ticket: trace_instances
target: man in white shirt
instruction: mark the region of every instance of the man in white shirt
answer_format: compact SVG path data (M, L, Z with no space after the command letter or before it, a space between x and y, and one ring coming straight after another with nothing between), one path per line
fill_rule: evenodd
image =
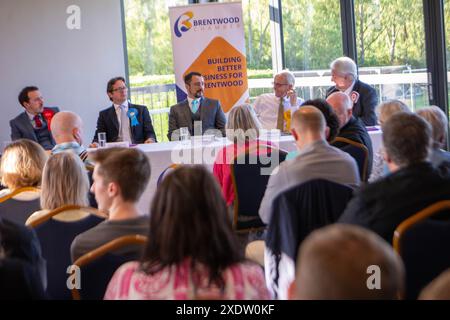
M290 128L291 115L297 110L303 101L301 98L297 97L295 90L295 77L290 71L284 71L274 76L274 93L262 94L256 100L254 104L254 108L257 116L260 121L263 128L268 130L273 129L278 129L283 132L289 132Z

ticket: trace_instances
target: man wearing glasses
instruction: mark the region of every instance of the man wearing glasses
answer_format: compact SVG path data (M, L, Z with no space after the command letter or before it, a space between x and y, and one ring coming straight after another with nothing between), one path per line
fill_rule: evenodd
M257 116L260 121L263 128L269 130L274 129L278 129L282 132L288 133L290 130L291 115L296 111L303 101L301 98L297 97L295 90L295 76L287 70L275 75L273 85L274 89L274 93L262 94L256 100L254 104L254 108Z
M96 144L98 140L98 133L102 132L106 133L106 142L128 142L132 144L152 143L157 142L156 137L147 106L133 104L128 101L128 90L124 77L115 77L108 81L107 88L107 94L113 105L106 109L100 111L97 123L97 128L92 142Z
M204 97L204 91L205 85L203 76L198 72L193 71L185 75L184 78L187 94L187 98L179 103L170 108L168 138L172 141L176 141L180 139L180 128L186 128L191 136L203 134L208 131L218 130L223 137L225 134L225 129L226 119L218 100L211 99Z
M378 103L378 97L374 88L358 79L357 68L356 63L351 59L347 57L340 57L332 62L330 66L331 68L331 79L335 84L335 86L328 88L326 95L327 99L333 92L343 92L350 96L354 103L353 110L353 116L361 119L366 126L373 126L377 125L377 118L375 112L375 108ZM356 98L354 98L354 93L357 93Z

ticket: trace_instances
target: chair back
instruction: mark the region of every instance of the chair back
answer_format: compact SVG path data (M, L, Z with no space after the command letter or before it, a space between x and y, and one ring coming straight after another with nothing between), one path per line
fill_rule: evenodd
M356 160L358 167L360 175L360 180L366 182L368 179L368 173L369 153L368 149L365 145L346 138L340 137L336 137L334 142L341 142L345 144L345 145L339 149L349 154Z
M66 206L58 208L39 218L34 221L29 226L34 228L41 245L42 255L47 260L47 294L53 299L71 299L71 293L66 284L68 277L67 270L71 263L70 249L72 242L77 235L95 226L99 223L104 220L102 217L92 214L80 220L70 222L60 221L50 218L65 211L74 210L81 210L93 213L98 213L98 210L91 208L86 208L78 206Z
M115 239L103 245L98 248L87 253L73 263L80 268L81 276L81 289L72 288L72 298L75 300L85 299L86 300L99 300L103 299L108 284L114 273L120 266L126 262L140 258L137 254L129 255L118 255L111 252L124 247L132 245L139 245L143 246L147 241L147 237L140 235L127 235Z
M295 273L295 263L297 259L297 252L301 243L312 231L338 221L353 193L353 189L347 186L321 179L308 181L283 192L275 198L272 207L271 217L266 238L266 280L269 288L276 297L280 294L279 290L283 290L282 297L285 293L286 287L292 279L280 279L284 277L292 277ZM287 263L280 260L283 256L284 261L291 261Z
M393 243L394 249L402 258L405 266L406 276L406 299L416 299L422 289L442 272L450 267L450 256L448 249L450 245L450 200L436 202L436 203L424 209L402 222L396 229L394 233Z
M265 224L261 220L258 213L259 208L267 186L270 175L275 167L284 160L288 154L284 151L265 145L259 145L258 151L254 148L246 150L246 152L236 156L230 168L235 197L233 208L234 213L233 218L233 227L238 232L248 232L265 228Z
M20 200L12 198L24 192L40 192L40 189L32 187L25 187L16 190L0 198L0 218L3 218L9 220L18 224L24 225L26 221L32 214L40 209L40 197L32 200Z

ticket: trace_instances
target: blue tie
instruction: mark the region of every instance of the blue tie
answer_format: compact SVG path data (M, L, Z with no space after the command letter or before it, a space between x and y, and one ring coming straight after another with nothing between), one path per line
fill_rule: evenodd
M196 99L192 101L192 113L194 114L198 111L200 99Z

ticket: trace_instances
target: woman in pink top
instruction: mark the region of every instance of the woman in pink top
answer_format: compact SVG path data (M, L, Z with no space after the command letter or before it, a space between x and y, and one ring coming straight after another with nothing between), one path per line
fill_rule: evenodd
M123 265L116 271L107 288L105 299L269 299L262 270L259 266L245 260L228 218L226 205L221 195L219 187L211 174L202 166L183 166L176 169L165 178L157 191L152 204L149 234L149 240L141 262L130 262Z
M226 127L227 131L227 138L234 143L224 148L218 152L213 168L213 173L222 188L222 192L228 206L232 205L235 197L231 174L231 170L230 166L236 157L244 153L248 150L253 154L257 155L262 154L266 154L268 150L267 145L271 144L267 142L263 142L258 140L261 126L251 106L249 105L241 105L233 108L229 113Z

